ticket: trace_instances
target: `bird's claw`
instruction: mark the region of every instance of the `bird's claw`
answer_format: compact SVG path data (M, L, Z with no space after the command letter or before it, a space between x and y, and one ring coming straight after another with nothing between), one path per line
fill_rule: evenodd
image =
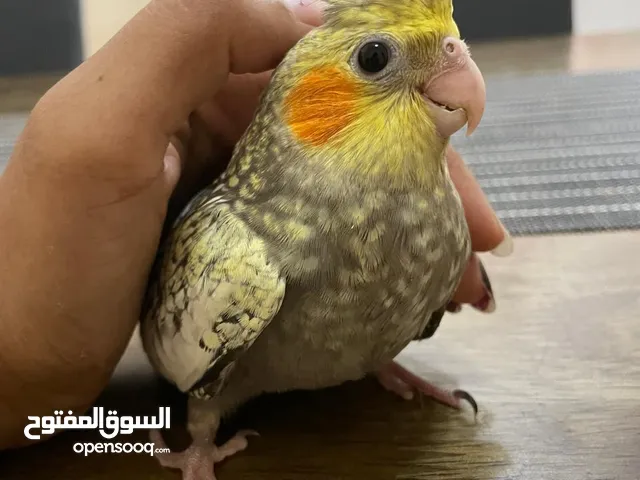
M407 400L413 399L415 390L422 394L433 399L446 406L457 409L462 409L461 400L465 400L470 404L474 411L474 416L477 416L479 410L478 405L474 398L467 392L463 390L456 390L449 392L428 382L409 371L396 362L392 362L380 370L377 374L378 379L384 388L397 394Z
M466 400L470 404L474 411L474 415L477 416L479 411L478 405L475 399L467 392L463 390L454 390L451 395L456 398L462 400Z
M167 452L154 454L161 465L166 468L178 469L183 472L183 480L216 480L214 469L215 464L247 448L248 444L247 436L260 436L257 432L249 430L238 431L235 436L220 447L209 443L195 441L192 445L182 452ZM168 449L158 429L150 432L150 438L157 448Z

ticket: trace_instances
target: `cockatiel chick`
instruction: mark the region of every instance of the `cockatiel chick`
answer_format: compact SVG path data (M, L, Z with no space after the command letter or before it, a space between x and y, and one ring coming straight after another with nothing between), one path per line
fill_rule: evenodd
M450 0L332 0L325 12L325 23L298 42L275 71L253 121L238 144L226 172L194 198L176 222L160 252L151 280L141 327L143 343L152 365L189 397L188 428L194 442L185 452L157 455L163 466L182 469L185 480L215 479L213 464L245 448L247 432L241 432L223 447L213 442L221 419L248 400L263 393L325 388L377 373L385 386L405 396L412 386L454 407L460 399L411 375L392 361L411 341L432 335L459 283L471 253L470 236L461 203L448 172L444 154L451 135L467 125L469 134L477 127L484 112L486 85L459 34ZM162 446L160 432L153 432L152 439Z

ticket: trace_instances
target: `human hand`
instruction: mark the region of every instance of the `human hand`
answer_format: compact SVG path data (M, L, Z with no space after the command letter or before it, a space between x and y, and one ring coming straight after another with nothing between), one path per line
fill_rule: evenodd
M182 172L199 170L188 163L177 162L174 148L165 156L170 139L186 160L184 146L194 147L197 137L185 126L190 114L220 91L228 90L229 74L259 73L274 67L291 46L310 29L279 4L236 0L154 0L103 48L51 89L35 107L0 181L0 250L5 254L0 266L0 282L3 286L0 318L0 447L25 443L22 431L28 415L45 415L56 409L85 411L104 388L123 353L137 324L141 301L165 217L168 201Z
M279 3L239 0L154 0L100 51L51 89L35 107L0 182L0 251L6 252L0 270L3 292L0 311L0 448L26 443L22 433L28 415L44 415L55 409L85 411L105 387L128 343L138 321L141 301L167 212L177 212L193 191L223 168L233 145L249 122L261 89L267 84L269 72L295 42L311 28L319 19L314 6L296 8L297 19ZM450 155L451 172L465 204L476 251L488 251L505 240L504 232L473 178L454 154ZM477 264L471 264L456 301L475 303L483 289Z

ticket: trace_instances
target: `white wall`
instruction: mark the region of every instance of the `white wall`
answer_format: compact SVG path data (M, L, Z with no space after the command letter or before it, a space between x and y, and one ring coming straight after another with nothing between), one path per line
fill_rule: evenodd
M613 33L640 30L640 0L573 0L573 26L574 34L583 35L587 35L605 33Z
M82 19L83 41L83 49L85 57L92 55L100 48L116 33L140 10L147 5L150 0L81 0L80 4Z

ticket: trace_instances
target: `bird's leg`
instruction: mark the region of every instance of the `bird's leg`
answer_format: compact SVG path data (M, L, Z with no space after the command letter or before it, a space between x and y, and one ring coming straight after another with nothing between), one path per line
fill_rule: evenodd
M394 361L385 366L377 372L378 379L384 388L398 395L407 400L412 400L415 390L447 406L457 409L461 409L461 400L465 400L470 403L476 416L478 412L478 407L476 402L470 394L461 390L456 390L449 392L428 382L409 371Z
M230 440L221 446L215 446L215 437L220 424L220 411L215 402L190 398L188 408L188 429L192 439L192 444L185 451L155 454L162 467L183 470L183 480L216 480L213 466L226 458L246 449L248 444L247 437L258 434L252 431L240 431ZM155 444L155 448L167 448L165 443L159 431L155 430L150 433L151 441Z

